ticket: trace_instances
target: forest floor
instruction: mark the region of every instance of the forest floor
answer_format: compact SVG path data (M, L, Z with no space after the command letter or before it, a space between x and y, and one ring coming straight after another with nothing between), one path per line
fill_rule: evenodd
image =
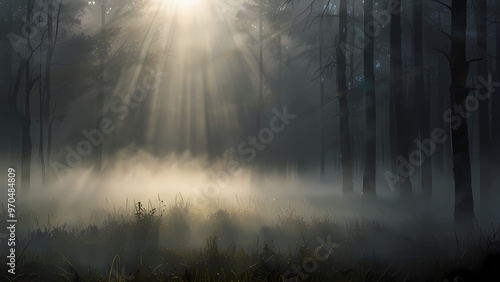
M266 222L258 208L254 207L220 209L205 215L195 214L190 204L177 200L168 206L158 199L157 205L136 203L134 208L94 210L90 217L75 224L60 223L53 214L42 221L38 215L26 214L19 217L19 222L35 222L17 234L16 275L7 274L7 257L2 254L0 261L4 275L1 281L375 281L500 281L500 229L498 225L486 229L476 226L463 233L455 231L439 232L441 225L430 216L421 219L410 227L403 227L406 231L371 220L357 219L341 219L330 216L314 217L290 207L279 211L272 222ZM6 220L7 212L4 208L0 220Z

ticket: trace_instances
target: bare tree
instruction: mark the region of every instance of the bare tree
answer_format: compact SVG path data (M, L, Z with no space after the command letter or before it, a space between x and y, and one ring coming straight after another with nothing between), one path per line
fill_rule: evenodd
M347 80L346 55L343 51L341 46L345 46L347 42L347 0L340 0L339 7L339 35L338 37L339 41L337 45L337 78L339 97L340 119L340 143L342 167L343 189L343 193L352 193L353 191L351 156L350 126L349 119L349 113L347 97Z
M376 196L376 110L375 87L374 58L374 42L375 38L369 38L368 36L371 32L367 23L373 22L373 15L374 9L373 0L365 0L364 5L364 26L365 38L364 59L364 86L366 106L366 133L365 146L366 148L365 167L363 179L363 196L372 197Z
M401 38L402 29L401 28L401 13L397 12L392 15L390 35L390 94L393 98L395 102L396 124L396 129L397 137L396 144L398 157L408 159L409 154L408 150L409 140L408 120L406 107L402 73L403 73L402 59ZM412 187L409 175L403 175L399 174L400 182L400 195L401 199L407 199L411 197L412 193Z
M423 34L423 20L422 22L423 13L422 0L413 0L413 52L415 75L414 85L415 85L416 98L418 99L419 118L418 127L419 137L421 141L430 139L430 93L424 87L425 83L424 78ZM432 167L431 156L428 156L421 167L421 194L424 199L430 200L432 195Z
M24 113L22 131L22 143L21 166L21 181L22 187L21 191L24 193L28 193L30 189L31 163L32 155L31 124L31 91L34 85L31 72L30 62L34 52L29 35L27 41L28 52L27 57L24 63L25 88L24 103ZM34 0L26 0L26 18L29 23L32 17L31 16L34 5Z
M452 140L453 170L455 184L454 219L456 224L460 226L470 225L474 218L474 206L471 179L471 172L470 151L467 120L462 117L455 109L451 113L450 120L457 121L451 124ZM451 5L439 2L451 11L451 33L449 36L451 42L449 55L444 52L443 53L449 61L451 74L450 101L453 109L456 106L465 108L465 101L471 90L466 84L469 73L471 61L467 61L466 54L467 3L467 0L453 0Z
M489 206L489 202L491 191L491 183L490 162L489 158L491 153L490 146L490 121L489 102L486 98L479 102L479 107L478 111L479 115L480 169L479 175L480 187L480 205L485 208ZM488 77L487 42L487 33L486 16L487 0L476 0L474 5L477 40L477 55L481 60L478 61L478 76L484 78Z

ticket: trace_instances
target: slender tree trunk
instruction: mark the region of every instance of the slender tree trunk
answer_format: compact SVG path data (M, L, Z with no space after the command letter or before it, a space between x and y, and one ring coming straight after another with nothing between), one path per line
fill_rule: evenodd
M46 185L46 158L44 142L44 137L46 133L50 134L49 131L45 131L45 125L48 125L50 121L50 107L51 75L51 60L53 52L53 22L52 7L53 1L49 0L47 2L47 42L46 47L45 70L45 79L44 90L42 90L42 79L40 78L40 103L39 110L40 114L39 123L40 127L39 142L39 157L40 161L43 187ZM42 72L42 63L41 61L42 55L40 54L40 77Z
M263 4L264 6L263 0L260 0L259 5L259 92L258 96L257 105L256 124L254 134L254 144L258 140L257 136L260 129L260 122L263 110L264 103L263 92L263 73L264 69L263 60L263 17L264 9ZM262 179L262 168L260 167L255 168L255 157L252 163L252 173L256 176L254 176L259 183Z
M433 189L432 172L432 160L435 156L432 154L427 154L425 149L421 148L420 151L421 157L425 159L421 167L421 195L425 200L430 201L432 198ZM420 118L420 124L419 128L420 132L420 138L421 146L423 147L427 146L423 142L430 139L431 130L430 123L430 95L429 91L424 90L422 100L423 107Z
M350 86L351 91L354 87L354 71L355 67L354 60L354 53L352 50L350 53L350 74L349 78ZM352 47L351 45L351 50L354 44L355 32L355 17L356 19L355 10L355 0L351 0L352 4L352 24L351 41Z
M389 118L390 119L389 123L390 131L390 152L391 168L394 175L398 175L398 149L397 145L398 139L397 123L396 122L397 118L396 97L392 94L391 90L389 94L390 95L389 100L390 106L389 104L390 109ZM391 187L395 189L400 187Z
M31 83L32 85L31 78L29 72L30 65L29 60L26 63L25 80L26 90L25 88L24 107L24 111L25 113L23 121L22 142L21 170L22 180L22 192L26 194L30 191L30 181L31 159L32 150L31 131L31 112L30 93L32 88Z
M322 72L323 64L322 56L323 52L323 20L321 16L320 19L319 43L319 60L320 78L319 76L320 82L320 106L321 104L320 113L320 180L324 182L326 156L325 151L326 136L325 135L325 108L324 110L325 105L324 84Z
M22 144L21 167L21 173L22 193L26 194L30 191L31 161L32 148L31 133L31 103L30 94L32 89L33 83L31 75L30 61L30 57L27 57L25 64L25 85L24 108L24 114L22 136ZM26 17L28 21L31 21L31 13L33 9L34 0L27 0L27 4ZM29 52L33 52L31 44L29 37L28 36L27 43L29 50Z
M350 70L349 81L350 85L349 89L349 93L352 98L355 93L355 68L356 68L354 55L356 28L356 0L351 0L352 4L352 22L351 26L352 30L351 35L349 52L350 56ZM361 172L364 152L364 142L363 144L357 140L353 140L352 146L354 147L352 160L353 160L352 166L353 168L353 179L355 178L354 171ZM358 132L361 125L358 120L350 125L354 127L354 131ZM358 107L360 102L358 101Z
M12 49L11 44L8 38L8 34L12 31L12 13L13 15L12 2L9 0L7 8L2 9L2 13L0 15L5 21L0 27L0 36L1 40L0 45L1 51L0 56L2 64L2 68L1 72L6 83L1 86L4 86L3 91L8 91L9 99L9 105L13 104L11 100L12 92L11 76L12 66ZM15 110L15 108L11 108L13 109L8 110Z
M495 1L495 15L496 13L495 20L495 25L496 37L495 35L496 41L496 47L497 53L496 51L497 56L496 61L496 71L497 81L500 81L500 1ZM496 100L500 100L500 96L499 98Z
M281 22L278 22L277 26L278 26L278 51L279 73L279 79L278 92L278 96L282 97L281 96L282 88L282 35Z
M419 125L419 131L420 141L426 140L430 140L430 94L424 87L425 83L424 78L424 74L423 37L423 24L422 17L423 15L422 0L413 0L413 7L414 33L413 44L415 76L415 89L420 108ZM432 154L428 155L426 154L425 149L420 151L421 157L425 159L421 167L421 194L425 200L430 200L432 195Z
M58 34L54 34L53 16L52 12L54 8L49 7L47 15L48 20L47 27L47 52L45 66L45 90L44 105L43 109L45 118L43 122L47 125L47 150L45 159L48 164L50 156L49 153L49 149L51 146L50 140L51 140L51 109L51 66L52 58L55 46L55 41ZM59 19L60 5L56 17L57 25L59 25ZM54 5L54 1L49 0L50 5ZM48 179L48 174L47 176L43 176Z
M18 116L16 99L14 98L12 84L12 67L13 57L12 46L8 38L8 34L12 32L13 12L13 1L8 1L8 8L2 10L1 18L7 20L0 27L0 54L2 65L0 72L0 76L4 82L1 89L2 93L7 93L8 105L8 110L3 113L5 118L4 121L9 133L7 138L5 138L5 145L2 143L7 148L9 156L4 160L9 160L13 164L18 162L14 160L15 152L14 148L18 143L16 141L17 135L16 137L18 123L17 114Z
M368 23L373 22L373 0L365 0L364 5L365 40L364 57L364 85L366 109L366 117L365 162L365 166L363 178L363 195L366 197L376 197L376 110L375 87L374 58L374 42L375 38L367 35L371 33Z
M471 180L471 171L470 152L468 132L468 124L466 119L454 110L451 114L451 119L461 121L451 125L452 129L453 170L455 183L455 204L454 217L456 225L466 225L471 224L474 217L474 207ZM465 109L465 100L471 90L467 88L466 83L469 72L469 63L466 58L466 38L467 16L467 0L453 0L451 8L452 21L451 27L450 67L452 80L450 90L450 102L452 107L459 106Z
M43 109L44 105L43 88L41 76L42 74L42 65L41 60L42 56L40 53L39 73L40 77L39 78L39 137L38 144L39 142L38 155L41 169L42 185L45 186L45 170L44 149L44 141L43 143L44 135L44 113Z
M98 130L100 127L100 123L104 116L105 111L104 108L105 84L105 63L107 54L106 31L106 16L107 6L106 4L107 0L102 0L101 5L101 29L100 52L99 56L100 58L100 75L99 79L100 87L100 92L97 99L98 111L95 125ZM101 173L103 158L104 134L101 134L101 141L100 145L97 145L95 149L95 171Z
M352 164L350 132L349 113L347 97L347 79L346 56L342 50L341 46L345 46L347 42L347 0L340 0L339 7L339 41L337 47L337 78L339 97L340 119L340 143L342 168L343 190L344 193L353 193L352 172Z
M401 77L397 77L396 79L401 80L393 86L393 77L397 74L401 75L402 70L402 66L399 67L399 74L393 65L396 61L397 55L392 54L399 52L399 59L402 65L401 56L401 40L400 15L397 15L399 24L395 25L394 21L391 21L390 50L390 64L391 68L390 73L390 90L389 95L390 111L389 116L390 138L390 155L392 172L396 175L398 175L398 157L401 153L399 151L398 142L402 141L399 135L403 136L398 127L398 121L400 121L400 117L404 118L398 110L399 103L403 103L403 100L399 101L398 99L403 99L404 95L404 90L403 92ZM397 188L399 188L400 194L400 198L405 195L405 192L411 191L411 184L407 178L403 184L398 187L390 187L393 191ZM398 41L399 41L399 47L395 49L392 45ZM393 35L392 32L399 32L399 35Z
M408 160L409 152L408 153L409 133L408 128L409 120L407 117L407 110L404 96L405 96L403 84L402 71L403 73L402 60L401 37L401 13L393 13L391 22L390 39L390 63L391 67L390 74L390 83L391 87L390 94L395 99L396 119L396 125L397 141L396 145L398 154L398 159L402 158L406 161ZM405 171L400 171L398 176L400 180L399 184L400 194L400 198L403 200L408 200L412 195L412 186L410 180L410 174ZM400 163L399 166L403 167Z
M451 77L451 74L448 70L450 61L446 62L440 57L438 70L440 75L439 88L440 97L442 97L443 104L442 113L441 111L439 117L441 120L443 114L447 110L451 108L450 95L447 94L450 92L448 81ZM442 145L441 143L442 148L443 168L443 173L446 180L453 176L452 175L453 170L449 170L453 165L453 155L451 142L451 138L448 138ZM451 128L448 122L443 119L443 123L444 133L447 136L451 136ZM441 19L441 10L438 10L438 22L440 29L443 25ZM450 78L447 77L449 74Z
M448 97L448 86L444 84L442 77L440 80L441 74L447 73L447 66L443 66L445 62L442 62L441 57L437 57L437 61L435 61L437 73L434 71L430 77L432 80L428 82L437 89L433 93L434 101L436 104L436 125L431 128L439 128L446 129L442 115L445 111L445 102L444 104L445 97ZM441 143L436 143L435 153L433 155L433 169L434 175L440 175L444 173L444 150L445 144ZM434 79L436 76L437 80ZM447 88L443 90L442 88ZM446 136L450 136L449 134Z
M3 4L7 6L3 8L0 15L2 20L5 20L0 26L0 37L1 41L0 44L0 57L2 64L1 70L2 78L5 79L5 84L1 85L6 88L2 88L3 91L8 91L9 99L9 105L11 105L12 87L11 79L12 63L12 46L9 40L8 36L12 29L13 14L14 10L12 6L14 1L5 1L8 2ZM8 110L16 110L14 108Z
M490 124L489 99L483 100L485 99L479 101L479 110L478 108L479 117L480 169L479 175L480 189L480 206L483 208L488 208L491 195L491 176L490 167L491 163L489 158L491 153L490 146ZM475 21L477 32L477 56L481 59L478 63L478 76L487 80L488 74L487 39L487 29L486 16L487 0L476 0L475 7Z
M494 93L491 98L491 103L492 113L492 124L491 128L492 136L491 135L492 144L500 144L500 95ZM496 41L496 64L495 68L496 72L496 82L500 81L500 1L495 1L495 9L496 15L495 19ZM491 160L492 166L498 170L500 166L500 148L496 148L496 150L492 152L492 158ZM500 179L497 175L497 181L500 181ZM495 184L499 184L498 182Z
M49 121L47 130L48 134L47 139L47 152L46 157L47 155L46 162L50 167L50 161L52 145L52 126L55 119L55 111L54 109L54 113L50 114L53 115L49 117ZM46 179L49 184L50 182L50 169L48 174L47 172L47 174Z
M392 172L396 175L398 175L398 157L400 154L398 144L400 130L398 130L398 122L400 113L398 111L398 99L404 97L404 92L401 85L397 86L392 84L394 73L394 68L393 64L396 60L390 60L391 69L390 74L390 90L389 95L390 111L389 115L390 139L390 152L391 166ZM393 21L391 21L390 52L390 58L397 58L392 53L397 50L391 45L397 40L391 33L397 31L401 32L401 28L394 25L395 30L393 31ZM400 193L400 197L404 194L403 190L406 191L411 191L411 184L408 180L404 185L410 185L410 188L407 187L402 189L401 185L398 187L390 187L393 192L397 188L399 188ZM398 35L399 39L399 44L401 46L401 35ZM399 53L401 58L401 51L399 46ZM398 90L394 87L399 87L402 88ZM399 71L402 72L402 65ZM400 22L400 15L399 17L398 21ZM402 84L402 81L398 82ZM400 77L398 79L402 80ZM396 97L399 95L400 97Z

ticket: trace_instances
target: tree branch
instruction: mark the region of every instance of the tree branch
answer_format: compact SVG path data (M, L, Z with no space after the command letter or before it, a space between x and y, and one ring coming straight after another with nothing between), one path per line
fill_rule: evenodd
M472 62L483 60L483 58L478 58L474 59L467 61L467 65L469 66Z
M452 8L451 5L449 5L445 3L441 2L443 1L436 0L432 0L430 1L435 2L444 6L447 8L451 11Z
M443 34L451 41L451 35L447 33L440 29L440 32Z
M449 55L445 52L441 50L436 48L431 48L434 50L439 53L440 53L445 56L445 57L449 63L451 63L451 59Z

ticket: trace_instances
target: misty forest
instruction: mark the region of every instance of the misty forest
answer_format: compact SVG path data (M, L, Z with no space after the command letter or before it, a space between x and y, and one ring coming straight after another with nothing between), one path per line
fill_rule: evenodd
M500 146L500 41L500 1L485 0L0 0L1 172L0 255L2 281L476 281L500 281Z

